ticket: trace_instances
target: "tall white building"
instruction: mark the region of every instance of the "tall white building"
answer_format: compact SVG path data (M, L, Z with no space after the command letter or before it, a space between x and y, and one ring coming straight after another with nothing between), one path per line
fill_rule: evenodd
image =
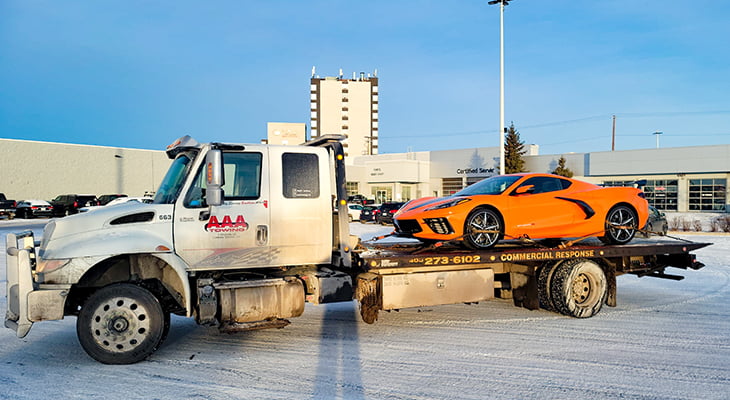
M341 69L339 76L321 78L316 75L313 67L310 91L310 131L313 139L323 135L332 134L344 134L347 138L344 142L347 163L351 164L352 157L378 154L378 84L377 71L372 74L361 72L357 74L353 73L352 79L343 78Z

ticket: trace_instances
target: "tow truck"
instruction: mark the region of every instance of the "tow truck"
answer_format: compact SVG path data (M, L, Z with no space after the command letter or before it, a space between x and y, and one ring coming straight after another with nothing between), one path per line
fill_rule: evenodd
M616 306L616 277L624 274L681 280L682 276L666 273L667 267L699 269L703 266L691 252L709 244L666 240L638 240L626 245L603 245L589 242L507 242L487 251L467 250L451 243L422 244L380 240L361 241L349 232L344 156L341 136L326 135L299 146L212 143L202 144L185 135L165 150L173 161L151 204L132 202L50 221L38 241L30 231L6 235L7 303L5 326L14 330L20 339L26 336L34 323L75 315L79 344L94 359L105 364L130 364L146 359L162 344L169 330L171 314L194 318L198 324L214 326L225 332L285 326L304 311L306 302L320 304L358 300L363 321L373 324L381 311L461 303L476 303L495 298L512 299L515 305L531 309L545 308L571 317L588 318L599 312L603 304Z

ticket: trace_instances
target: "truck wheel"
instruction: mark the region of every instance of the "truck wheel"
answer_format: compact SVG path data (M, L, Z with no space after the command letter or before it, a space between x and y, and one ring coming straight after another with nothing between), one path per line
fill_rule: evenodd
M608 244L626 244L632 240L638 228L638 218L635 212L630 207L623 205L617 205L610 209L606 217L605 226L605 231L604 236L600 237L600 240Z
M83 306L77 320L77 333L80 343L86 352L97 361L107 364L131 364L143 360L153 353L159 346L169 328L169 313L164 313L157 298L147 290L133 284L121 283L104 287L92 295Z
M551 287L550 283L556 269L563 261L559 261L557 262L549 262L540 267L537 273L538 291L538 296L541 309L542 308L549 311L557 311L553 303L552 296L550 291Z
M501 217L498 213L488 208L477 208L470 213L467 218L464 227L464 243L468 248L475 249L485 249L493 247L501 238L504 229Z
M588 318L598 313L606 299L607 293L607 281L603 269L596 263L590 260L582 259L574 259L563 262L556 267L550 283L550 290L553 304L556 310L562 314L578 318Z

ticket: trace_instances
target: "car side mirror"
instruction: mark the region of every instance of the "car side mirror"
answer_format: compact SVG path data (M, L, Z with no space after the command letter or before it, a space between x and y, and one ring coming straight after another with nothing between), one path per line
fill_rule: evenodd
M219 150L210 150L206 156L205 175L206 173L206 191L205 196L207 205L212 206L220 206L223 202L223 191L222 187L224 184L223 165L222 152Z
M517 188L514 193L516 195L526 194L530 194L534 192L535 188L534 185L524 185Z

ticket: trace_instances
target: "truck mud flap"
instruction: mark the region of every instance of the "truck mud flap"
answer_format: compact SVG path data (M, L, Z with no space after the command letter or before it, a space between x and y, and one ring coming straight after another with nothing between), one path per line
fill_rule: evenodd
M8 234L6 237L6 249L7 289L6 293L7 299L7 307L5 321L5 327L12 329L16 331L17 337L22 338L26 336L30 329L33 323L28 319L28 295L34 290L31 269L30 256L30 252L27 248L33 248L33 236L31 235L19 238L17 234ZM18 249L18 242L21 238L23 248Z

